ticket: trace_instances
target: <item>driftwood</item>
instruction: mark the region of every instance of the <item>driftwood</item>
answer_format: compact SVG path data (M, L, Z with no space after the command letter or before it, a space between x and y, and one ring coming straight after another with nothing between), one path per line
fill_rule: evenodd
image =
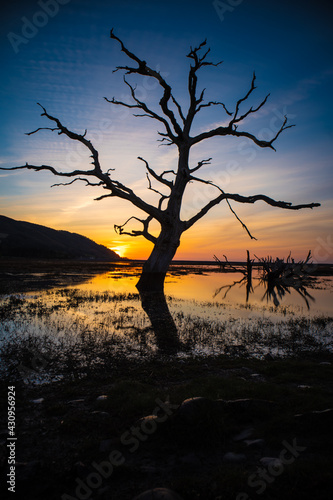
M290 253L286 260L277 258L274 261L272 257L262 258L256 256L257 262L251 259L247 250L247 262L237 267L230 263L224 254L225 262L221 262L214 254L214 258L219 265L222 272L226 272L226 265L234 272L239 272L243 274L243 278L236 280L231 285L225 285L216 290L214 297L225 290L223 297L225 299L230 290L237 285L242 286L246 283L246 301L248 301L250 295L253 291L252 278L252 272L254 264L258 268L261 275L258 279L260 284L265 286L266 290L263 299L272 300L275 306L280 305L281 299L293 289L302 297L306 304L308 309L310 308L310 302L315 300L308 292L306 288L311 282L310 272L311 270L311 252L310 250L305 260L297 262L292 258Z
M262 267L262 273L261 280L266 284L266 291L264 297L273 301L274 305L278 306L282 298L293 289L302 297L306 304L308 309L310 308L310 301L316 300L306 291L306 285L309 285L311 279L309 275L311 268L311 250L310 250L305 260L295 262L290 253L287 260L277 258L273 261L272 257L260 258L256 257L259 261Z

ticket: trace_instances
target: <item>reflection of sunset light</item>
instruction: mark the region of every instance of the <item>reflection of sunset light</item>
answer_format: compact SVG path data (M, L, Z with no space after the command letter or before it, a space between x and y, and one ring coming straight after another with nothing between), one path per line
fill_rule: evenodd
M121 257L125 257L127 249L128 249L128 245L121 245L117 246L107 247L111 250L115 252Z

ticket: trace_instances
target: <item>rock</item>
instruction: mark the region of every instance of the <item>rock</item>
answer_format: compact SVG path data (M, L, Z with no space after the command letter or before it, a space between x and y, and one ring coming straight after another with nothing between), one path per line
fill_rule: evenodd
M202 397L192 397L194 398L189 398L183 401L177 411L178 415L181 415L185 417L189 417L191 416L199 410L197 409L206 409L210 404L210 407L212 402L210 399Z
M231 452L227 452L223 457L223 461L234 463L240 463L246 461L246 457L244 454Z
M90 413L93 415L97 415L103 418L107 418L111 416L110 415L108 412L98 411L94 411Z
M182 500L182 497L181 497L176 493L166 488L153 488L155 489L148 490L135 497L133 500Z
M160 422L159 424L158 417L155 415L148 415L136 421L136 425L140 426L141 432L148 436L153 434L160 428L161 424Z
M79 404L85 401L84 399L75 399L77 400L72 400L67 402L67 404L72 404L74 405Z
M44 402L44 398L41 398L37 399L31 400L29 401L35 404L40 404Z
M101 395L97 397L96 400L99 401L103 401L107 399L108 399L108 395Z
M187 424L191 425L201 424L205 422L210 421L217 418L221 415L220 409L216 402L207 398L201 397L195 397L184 400L178 409L176 415L177 419L182 421Z
M312 387L313 386L305 385L299 385L296 387L303 390L307 389L311 389Z
M251 427L252 428L247 428L245 429L235 436L234 436L233 440L237 442L237 441L241 441L246 439L252 435L254 431L255 430Z
M157 420L156 425L158 422L158 416L156 415L148 415L146 416L141 418L136 422L145 425L145 423L154 422Z

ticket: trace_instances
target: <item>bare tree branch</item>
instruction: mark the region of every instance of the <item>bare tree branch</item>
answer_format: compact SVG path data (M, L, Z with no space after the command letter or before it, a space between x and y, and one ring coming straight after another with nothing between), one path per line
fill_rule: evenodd
M146 62L140 59L126 48L121 40L114 34L112 29L110 33L110 38L116 40L120 43L121 49L127 56L138 64L138 67L136 68L125 66L118 66L115 71L121 70L125 70L128 75L134 73L155 78L163 89L163 95L159 102L161 108L165 116L167 116L169 119L177 136L182 137L183 133L181 128L176 119L172 110L168 106L169 101L172 97L171 91L171 87L168 85L159 72L156 71L147 66ZM172 98L173 102L176 101ZM179 108L179 104L177 107Z
M155 244L157 239L156 237L150 234L148 230L149 226L149 224L152 220L154 218L150 216L146 219L140 219L136 217L132 216L125 223L121 225L114 225L115 232L116 232L120 235L128 235L133 237L142 236L143 236L148 240ZM133 230L131 232L127 232L123 229L127 224L127 223L132 220L136 220L141 223L143 224L143 231Z
M148 189L160 195L160 199L158 205L158 209L160 209L161 211L163 202L164 201L169 198L170 198L170 195L165 195L159 191L153 188L151 182L148 172L146 175L148 182Z
M232 207L228 199L226 199L227 203L229 207L229 208L236 218L239 221L243 228L244 228L251 239L257 240L257 238L252 235L248 228L245 224L239 217Z
M86 185L93 186L99 186L103 185L103 182L101 181L97 183L93 183L89 181L90 180L84 178L78 177L67 183L57 183L50 186L51 187L66 186L70 185L77 181L81 181L86 182Z
M228 199L226 197L226 201L230 210L236 218L240 223L250 237L251 239L258 240L251 233L246 225L240 218L232 207ZM224 190L219 187L219 186L208 180L206 180L191 176L190 179L196 181L206 184L210 185L216 188L223 194L225 194Z
M190 168L190 173L192 173L199 169L204 165L210 164L210 161L213 159L211 158L206 159L208 160L203 160L199 162L198 162L197 166L191 169Z
M284 122L278 131L273 138L269 141L261 140L251 133L230 128L230 126L226 127L217 127L217 128L200 134L190 140L192 146L206 139L217 136L224 136L231 135L237 137L245 137L253 141L257 145L262 148L269 147L275 151L273 144L281 133L283 131L294 126L295 125L290 125L286 126L287 122L287 117L285 116Z
M228 111L224 103L222 102L214 101L210 101L207 103L199 105L197 109L196 108L196 113L197 113L203 108L217 105L221 105L225 111L229 116L232 116L232 113Z
M111 179L108 174L96 173L95 169L86 171L82 170L75 170L71 172L59 172L54 167L45 165L37 166L26 163L26 165L15 167L0 167L0 170L9 171L20 170L24 169L37 171L48 171L57 176L64 177L74 177L82 175L94 176L101 180L100 184L103 188L111 191L112 192L94 199L98 201L108 197L118 197L129 201L138 208L151 215L160 222L164 219L163 215L159 209L148 203L143 200L134 193L133 190L124 185L118 181Z
M24 169L31 170L37 171L35 172L46 170L44 171L49 171L53 174L58 176L67 177L73 177L79 175L95 175L95 170L91 170L87 171L83 170L75 170L71 172L58 172L54 167L45 165L41 165L39 166L33 165L26 163L26 164L22 166L12 167L0 167L0 170L9 171L20 170Z
M253 77L252 79L250 88L246 95L242 98L237 101L235 111L234 116L231 122L230 121L231 124L235 122L237 118L240 104L246 100L247 100L250 95L256 88L254 82L255 84L256 77L255 73L253 73ZM267 96L266 99L267 101Z
M212 200L203 207L197 214L187 221L184 222L185 227L186 229L190 228L193 224L203 217L209 210L220 203L223 199L233 200L240 203L253 204L258 201L263 201L269 205L272 206L290 210L298 210L306 208L310 208L319 207L321 203L312 203L308 204L292 205L292 202L277 201L267 196L261 194L252 196L244 196L237 194L225 193L221 193L219 196Z
M189 135L190 130L195 114L200 110L196 107L203 101L204 93L205 88L202 91L198 100L196 96L197 88L197 76L196 74L199 69L204 66L217 66L223 62L214 63L205 61L206 57L210 51L209 48L201 57L199 54L200 50L207 44L205 39L199 46L193 49L192 46L187 57L193 60L194 64L190 66L190 69L188 79L188 90L190 98L190 104L186 118L185 123L184 132Z
M69 130L61 123L59 119L48 114L45 108L39 103L37 103L43 110L42 116L46 116L49 120L53 121L57 124L57 128L53 129L49 128L49 130L59 130L58 135L64 134L71 139L77 141L81 143L88 148L91 153L91 157L93 158L93 162L92 162L95 167L95 172L101 173L101 167L99 161L98 151L94 147L90 141L85 138L87 131L86 129L84 135L80 135ZM38 129L26 135L29 135L33 134L42 129Z
M118 101L113 97L110 101L108 98L104 97L106 101L112 104L118 105L132 109L141 109L145 111L145 114L135 114L136 117L143 116L149 117L157 120L164 124L167 132L167 136L173 141L176 139L174 135L171 130L170 126L167 120L156 113L152 110L148 108L147 104L138 99L135 94L135 88L127 81L125 77L123 79L125 83L130 89L131 95L136 104L129 104L122 101Z
M26 133L24 134L29 136L34 134L41 130L45 130L56 131L60 129L57 127L53 128L49 127L40 127L35 130L31 132Z
M154 178L161 183L166 185L167 186L171 189L173 188L173 182L163 178L163 174L164 175L171 172L175 173L172 171L165 171L160 175L159 175L150 167L149 166L148 162L141 157L138 157L138 159L144 162L148 171L152 176Z
M270 94L268 94L258 106L254 108L251 106L246 112L239 116L240 105L249 98L252 93L256 88L255 84L256 76L254 72L253 75L250 88L244 97L243 97L237 101L235 110L232 118L227 127L218 127L212 130L202 133L191 139L191 145L196 144L208 138L220 136L232 135L238 137L245 137L251 140L261 148L268 147L275 151L273 144L281 133L283 131L294 126L295 125L287 125L287 116L284 117L284 121L280 128L270 141L259 140L255 135L244 131L237 131L237 124L242 121L251 114L255 113L261 109L265 105ZM232 115L222 102L212 101L206 104L201 104L196 111L197 112L204 107L207 107L211 105L222 105L227 114Z
M171 95L172 100L176 106L181 119L182 119L183 124L185 124L185 118L183 114L182 108L181 107L172 94Z

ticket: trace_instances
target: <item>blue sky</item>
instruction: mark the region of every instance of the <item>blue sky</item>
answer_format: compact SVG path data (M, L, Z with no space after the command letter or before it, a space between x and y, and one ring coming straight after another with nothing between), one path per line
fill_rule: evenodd
M186 57L190 46L196 46L206 38L211 49L210 60L225 62L216 68L203 68L199 76L199 88L206 87L206 100L222 100L231 110L248 89L255 69L257 88L248 104L256 106L270 91L270 99L257 115L245 121L242 128L267 139L280 126L285 112L296 126L284 132L275 143L277 151L262 149L236 138L213 138L192 149L191 163L213 156L212 163L200 171L202 176L219 184L228 191L246 195L261 193L295 203L322 202L320 209L291 212L274 209L264 205L234 207L259 241L251 241L225 205L218 206L185 235L176 257L210 260L213 254L226 254L231 258L242 258L247 248L260 255L286 256L290 250L301 259L311 247L317 261L333 261L332 212L332 91L333 75L331 22L333 9L329 2L293 1L230 0L215 2L197 1L115 1L41 0L10 3L4 9L2 18L1 53L3 76L0 91L0 110L1 167L10 167L29 163L53 165L63 170L90 165L85 151L48 130L28 137L24 133L49 124L40 114L39 102L69 128L81 133L88 128L88 136L99 150L104 168L115 168L115 177L152 202L157 199L148 191L143 165L136 158L141 155L158 171L175 168L177 158L176 149L158 146L156 130L160 129L152 120L132 117L128 110L114 107L103 100L104 96L127 100L128 93L120 72L112 73L115 66L128 63L117 42L108 37L112 27L128 48L161 72L184 107L188 104L186 90L189 61ZM50 189L50 185L57 181L50 173L21 172L0 172L0 213L6 216L82 233L131 257L148 257L150 244L137 238L120 237L113 232L113 225L124 222L129 215L142 215L124 201L114 200L92 201L101 192L78 184ZM185 195L183 217L194 213L215 194L208 186L193 184ZM202 111L193 127L193 133L210 129L226 119L221 107ZM151 106L158 101L159 91L149 80L134 77L131 81Z

